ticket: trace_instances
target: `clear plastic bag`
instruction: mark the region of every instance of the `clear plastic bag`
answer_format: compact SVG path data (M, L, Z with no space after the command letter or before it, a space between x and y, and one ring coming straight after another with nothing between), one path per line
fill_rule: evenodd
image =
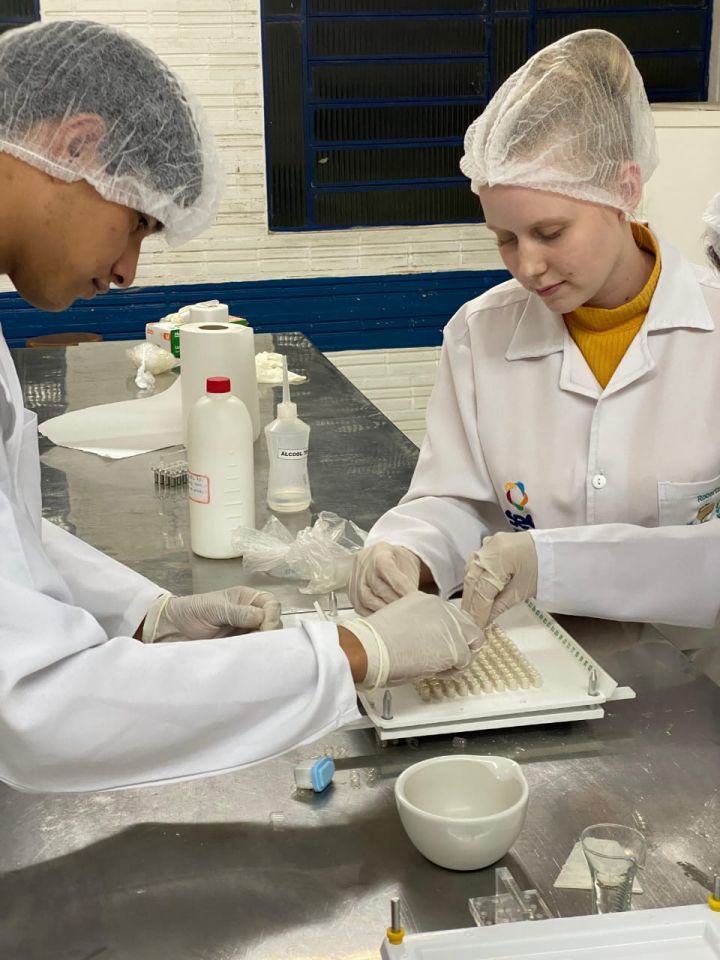
M243 557L244 569L248 572L264 572L279 578L308 581L306 585L299 587L300 593L323 594L344 588L348 582L353 554L363 547L367 533L354 523L328 511L322 511L313 525L302 530L294 537L275 515L271 517L262 530L240 527L234 533L232 539L233 546Z
M177 359L169 352L154 344L147 342L143 342L125 350L126 355L135 365L138 369L135 382L142 389L149 389L153 387L155 382L154 377L168 371L178 363Z

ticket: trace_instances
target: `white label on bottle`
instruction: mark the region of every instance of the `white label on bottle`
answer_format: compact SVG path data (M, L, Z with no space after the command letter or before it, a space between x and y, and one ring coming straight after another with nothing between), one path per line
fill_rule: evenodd
M188 491L189 499L197 503L210 504L210 480L209 476L195 473L188 471Z
M308 453L308 448L300 449L295 449L279 448L277 454L279 459L285 459L296 460L307 459Z

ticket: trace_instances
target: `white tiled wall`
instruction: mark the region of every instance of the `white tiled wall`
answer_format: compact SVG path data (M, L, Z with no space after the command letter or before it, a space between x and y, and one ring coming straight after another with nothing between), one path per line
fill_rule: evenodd
M502 265L491 234L484 226L459 225L412 228L387 228L270 234L267 225L259 0L41 0L43 19L84 17L121 26L155 49L186 81L204 105L218 140L229 185L216 225L177 252L166 249L160 238L147 241L137 277L137 284L173 284L304 277L390 274L459 269L495 269ZM647 192L644 212L680 242L685 254L698 257L700 231L697 218L704 200L720 188L712 159L720 131L720 112L707 104L655 109L663 160ZM417 350L348 352L333 355L334 362L418 443L422 436L424 411L438 350ZM693 176L688 179L687 156L693 155ZM9 282L0 277L0 289L10 289Z
M185 80L205 107L218 138L229 186L216 225L177 252L168 250L161 239L151 239L144 244L137 284L173 284L322 276L378 275L459 269L494 269L501 266L495 245L485 227L469 225L361 229L270 234L267 221L259 0L41 0L42 19L88 18L121 26L156 50ZM8 282L0 280L0 289L10 289Z
M439 347L401 349L328 352L327 356L345 375L362 392L419 447L425 432L425 411L435 377L440 351Z
M323 276L373 275L461 269L494 269L502 266L492 235L483 225L458 225L269 233L267 223L259 0L41 0L42 18L89 18L121 26L156 50L186 81L207 110L212 128L216 131L229 186L215 226L177 252L168 250L160 238L147 240L137 276L137 284L173 284ZM685 204L683 191L687 185L687 155L704 156L709 140L708 124L717 124L700 104L688 107L683 120L682 136L663 144L662 165L673 186L673 216L688 219L688 233L697 240L697 204ZM718 189L715 164L693 175L693 190L709 197ZM657 126L676 126L673 116L663 111ZM9 289L9 281L0 278L0 289ZM662 191L663 204L667 203L667 190Z
M411 228L404 227L270 234L267 226L259 0L41 0L41 14L44 19L88 18L121 26L155 49L186 81L204 105L217 136L228 179L228 189L216 225L179 251L168 251L160 238L147 241L137 278L139 284L170 284L272 278L389 274L460 269L494 269L502 266L492 236L483 225L445 225ZM684 204L683 191L687 185L687 155L705 155L709 133L694 122L697 117L706 125L709 117L695 104L684 117L682 136L663 146L662 163L671 181L674 217L686 217L691 237L697 238L695 206ZM694 171L693 188L709 198L718 188L715 164L708 170ZM7 281L0 279L0 289L10 289ZM667 203L667 190L662 191L663 204Z

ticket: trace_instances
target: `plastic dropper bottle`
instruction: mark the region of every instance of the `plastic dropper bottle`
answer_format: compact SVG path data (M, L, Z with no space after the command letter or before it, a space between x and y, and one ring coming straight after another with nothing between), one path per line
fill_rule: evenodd
M267 494L267 503L271 510L282 513L301 512L310 506L311 496L308 474L308 451L310 427L297 417L297 405L290 400L287 360L284 356L283 361L283 400L277 405L276 419L265 427L269 459L269 474Z
M198 555L215 559L234 557L240 555L232 545L232 533L240 526L255 528L255 516L253 442L252 420L245 404L231 393L231 382L228 377L207 377L206 393L193 404L188 421L188 484L191 549Z

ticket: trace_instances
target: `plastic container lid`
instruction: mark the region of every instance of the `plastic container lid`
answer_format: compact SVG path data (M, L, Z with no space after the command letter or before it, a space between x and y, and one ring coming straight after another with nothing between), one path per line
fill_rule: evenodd
M207 377L206 384L206 393L219 394L231 392L231 380L227 377L221 376Z

